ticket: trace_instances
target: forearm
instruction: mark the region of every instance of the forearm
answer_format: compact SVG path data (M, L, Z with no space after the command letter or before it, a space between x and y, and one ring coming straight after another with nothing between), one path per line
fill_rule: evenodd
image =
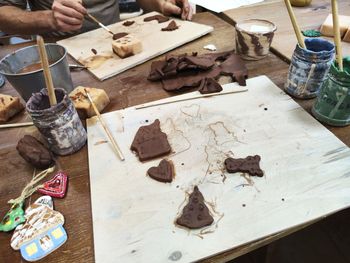
M156 11L161 12L161 1L159 0L137 0L138 3L142 9L146 12L152 11Z
M0 30L9 34L18 34L27 35L44 33L54 31L56 27L54 18L51 10L29 12L16 7L10 6L2 6L0 9Z

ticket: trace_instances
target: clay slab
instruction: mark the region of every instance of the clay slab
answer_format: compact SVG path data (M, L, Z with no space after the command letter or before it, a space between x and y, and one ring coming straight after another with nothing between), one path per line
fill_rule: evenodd
M109 143L95 145L97 141L106 140L104 131L96 118L87 119L90 178L95 256L96 262L151 262L192 262L256 240L330 214L350 206L350 149L304 110L265 76L247 79L247 92L190 100L141 109L130 108L102 115L125 155L125 162L120 162ZM146 176L147 168L158 165L160 158L143 163L128 149L139 126L151 123L158 118L161 123L161 130L167 133L173 153L166 157L172 160L176 168L176 176L172 183L162 184ZM201 230L188 231L174 225L174 220L179 216L185 200L186 192L190 193L197 184L206 201L215 204L214 223L205 230L213 233L201 235ZM264 177L252 177L248 180L239 174L223 173L223 162L229 156L238 158L256 154L261 156L260 166L264 172ZM223 85L223 92L242 88L236 83ZM174 98L197 96L197 91ZM162 101L171 101L174 97Z

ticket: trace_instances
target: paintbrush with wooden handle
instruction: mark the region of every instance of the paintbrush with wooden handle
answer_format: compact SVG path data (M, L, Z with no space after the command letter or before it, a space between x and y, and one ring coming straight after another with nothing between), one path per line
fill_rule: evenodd
M88 17L96 23L102 28L111 34L114 35L114 33L107 27L100 22L100 21L90 14L87 14Z

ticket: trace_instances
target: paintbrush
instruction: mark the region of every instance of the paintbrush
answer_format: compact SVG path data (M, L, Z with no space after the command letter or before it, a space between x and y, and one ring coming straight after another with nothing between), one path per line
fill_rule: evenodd
M285 2L286 7L292 23L293 28L299 44L302 48L306 48L305 46L304 39L302 35L299 27L294 13L292 7L290 3L290 0L284 0Z
M336 57L338 65L340 71L343 71L343 61L342 54L341 39L339 26L338 9L338 5L336 0L332 0L332 9L333 27L334 37L334 41L336 48Z
M119 147L117 143L114 139L106 124L102 118L102 117L99 112L90 95L86 88L84 90L85 92L98 118L110 141L116 153L121 160L124 161L125 159L122 152Z
M114 33L108 28L100 22L100 21L90 14L87 14L88 17L96 23L102 28L111 34L114 35Z

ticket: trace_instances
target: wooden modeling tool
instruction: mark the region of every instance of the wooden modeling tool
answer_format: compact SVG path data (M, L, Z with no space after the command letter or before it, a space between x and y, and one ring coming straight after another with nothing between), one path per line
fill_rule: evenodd
M336 57L338 65L340 71L343 71L342 49L341 44L341 40L339 24L338 5L337 0L332 0L332 11L333 23L334 41L336 48Z
M177 102L191 100L195 99L206 98L215 96L219 96L228 94L245 92L249 90L247 88L243 88L243 89L231 91L224 91L216 93L213 93L201 95L196 95L191 97L175 99L170 101L154 103L140 104L142 105L135 106L136 111L137 110L161 105L169 104Z
M8 128L21 127L30 126L34 125L33 122L21 122L23 123L18 123L6 124L0 125L0 129L4 128Z
M298 42L301 47L305 49L306 48L305 46L304 39L301 33L300 29L296 20L296 18L291 5L290 0L284 0L289 14L289 16L291 20Z
M124 156L117 143L114 139L113 136L109 130L98 110L91 97L89 93L85 88L84 90L96 114L107 135L109 138L110 142L111 142L114 149L119 158L123 161L125 160Z
M41 36L37 36L37 43L41 60L41 62L44 74L46 86L48 93L50 104L52 106L57 104L57 102L55 94L54 87L51 74L47 55L43 38Z
M114 33L108 28L100 22L100 21L90 14L87 14L88 17L96 23L102 28L111 34L114 35Z

